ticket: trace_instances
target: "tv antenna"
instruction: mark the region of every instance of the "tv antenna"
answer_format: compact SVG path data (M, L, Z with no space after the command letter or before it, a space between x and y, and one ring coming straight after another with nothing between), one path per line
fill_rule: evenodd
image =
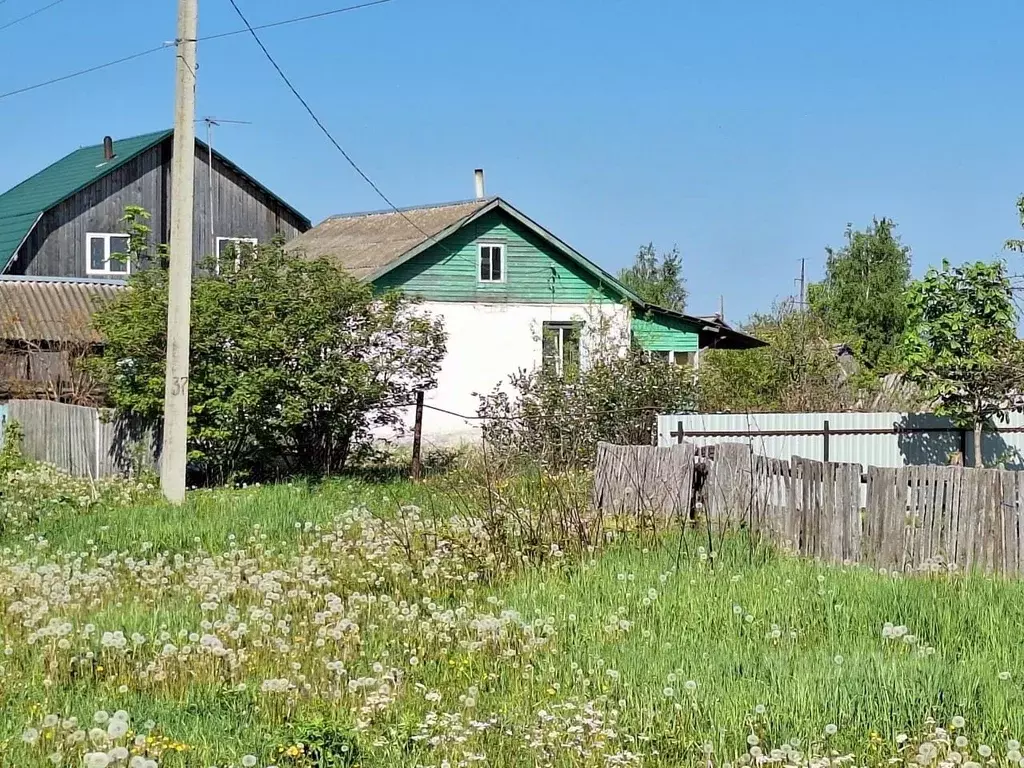
M224 125L252 125L251 121L235 120L206 116L197 121L205 123L206 127L206 139L208 154L208 194L211 243L211 253L217 259L216 226L216 220L214 203L213 162L213 143L214 127Z

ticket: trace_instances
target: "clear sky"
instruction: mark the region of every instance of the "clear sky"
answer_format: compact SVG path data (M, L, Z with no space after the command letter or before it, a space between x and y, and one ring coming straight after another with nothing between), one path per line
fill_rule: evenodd
M804 256L810 278L821 276L825 245L839 245L848 221L861 228L875 216L892 216L914 254L915 273L946 258L956 261L999 256L1003 240L1020 234L1014 200L1024 189L1024 104L1019 61L1024 12L1021 0L776 0L394 0L391 4L261 33L268 48L348 151L396 204L404 206L472 197L474 167L486 168L488 193L499 194L610 271L625 266L642 242L682 249L693 312L713 312L724 294L727 317L737 321L791 293ZM316 129L247 35L200 44L198 114L253 122L218 129L217 148L317 222L333 213L386 207ZM173 110L173 55L169 49L128 64L0 101L0 188L7 188L78 146L170 126ZM175 0L68 0L0 33L0 93L174 39ZM340 7L353 0L237 0L254 24ZM200 0L200 36L240 27L227 0ZM50 0L1 0L0 25L42 6Z

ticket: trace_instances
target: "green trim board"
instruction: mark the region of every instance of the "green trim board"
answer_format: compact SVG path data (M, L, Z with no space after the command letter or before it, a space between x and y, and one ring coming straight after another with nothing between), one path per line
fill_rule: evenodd
M634 315L631 321L631 330L633 338L646 350L654 351L697 352L700 346L700 332L701 326L680 318L648 312Z
M526 304L555 304L618 303L624 300L612 286L580 267L579 263L538 233L498 207L488 206L488 210L459 223L454 232L437 239L411 258L400 260L371 282L380 289L399 289L432 301L451 302L504 302ZM504 273L501 282L483 282L478 279L480 245L500 244L504 250Z

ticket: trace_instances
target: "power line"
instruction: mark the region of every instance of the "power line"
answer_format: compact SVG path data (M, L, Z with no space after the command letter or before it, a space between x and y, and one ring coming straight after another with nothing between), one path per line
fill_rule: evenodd
M237 4L236 0L228 0L268 60L289 89L331 143L357 173L387 205L418 231L426 238L433 237L420 227L391 201L376 184L359 166L334 137L295 87L269 52ZM369 4L380 4L381 0L377 2Z
M0 31L4 30L41 13L65 1L63 0L52 0L54 1L25 15L15 19L1 26L0 27Z
M142 51L108 62L83 69L45 81L0 94L0 99L6 98L35 90L84 75L111 67L137 59L174 46L174 42L168 42L153 48Z
M233 31L198 37L197 42L216 40L247 33L254 31L259 31L332 16L351 11L359 10L389 3L394 0L373 0L359 4L335 9L322 12L259 25Z
M169 41L155 47L119 58L108 62L92 66L44 81L0 94L0 100L62 82L137 59L175 46L177 41ZM335 15L349 11L358 10L390 2L394 0L373 0L361 4L343 7L320 13L287 19L247 28L204 36L198 36L195 41L202 42L221 39L241 34L249 33L253 30L263 30ZM17 19L9 24L18 23ZM8 0L0 0L1 4Z

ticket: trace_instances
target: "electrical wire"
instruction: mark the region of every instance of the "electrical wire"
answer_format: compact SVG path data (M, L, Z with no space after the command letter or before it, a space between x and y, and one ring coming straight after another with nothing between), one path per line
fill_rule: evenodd
M0 31L7 29L21 22L31 18L65 1L63 0L54 0L48 4L25 15L15 19L3 25L0 25Z
M289 89L324 135L356 172L390 208L426 238L433 240L433 236L425 231L410 218L405 212L398 208L370 177L366 174L349 154L334 137L293 84L270 53L237 4L236 0L228 0L265 56Z
M0 100L69 80L153 54L162 50L175 47L177 41L170 41L154 47L100 64L81 69L61 76L0 94ZM252 27L253 30L269 29L330 16L392 2L394 0L374 0L356 5L347 6L315 14L291 18ZM194 42L203 42L221 39L250 32L249 27L232 31L197 37ZM15 20L8 25L13 25L19 21ZM42 8L32 14L42 12ZM0 0L1 4L8 0Z
M299 17L292 18L227 32L198 37L194 42L210 41L248 33L252 31L259 31L307 21L329 17L350 11L360 10L393 2L395 0L371 0L360 4L335 9Z
M174 42L168 42L159 46L142 51L108 62L83 69L55 78L0 94L0 100L13 96L42 88L54 84L62 82L137 59L174 46Z

